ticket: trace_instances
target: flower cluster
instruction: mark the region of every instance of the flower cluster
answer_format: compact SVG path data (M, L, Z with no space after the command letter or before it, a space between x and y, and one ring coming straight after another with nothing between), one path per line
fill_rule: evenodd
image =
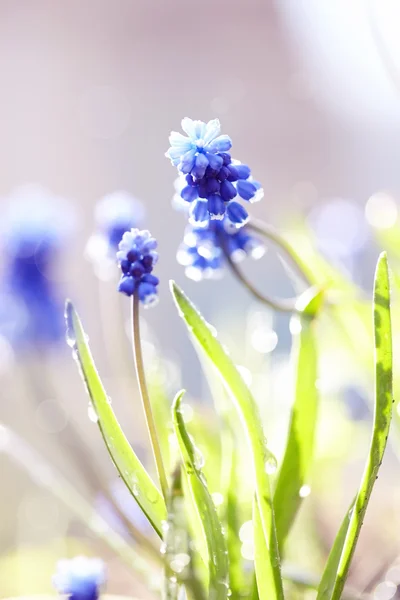
M186 267L186 275L196 281L207 278L216 278L221 275L225 256L234 262L239 262L248 256L257 259L264 255L265 249L263 243L244 227L238 230L234 228L226 216L222 221L211 221L207 228L198 228L190 226L186 229L183 242L178 250L177 259L180 264Z
M185 183L180 193L181 197L190 204L190 222L195 226L206 227L210 220L222 220L226 216L235 228L243 227L248 219L248 214L244 207L234 199L238 197L246 201L254 202L260 199L263 194L259 185L252 180L250 167L233 160L229 152L232 145L230 137L226 135L220 135L220 124L218 118L206 123L185 118L182 121L182 128L188 136L172 131L169 139L171 146L165 154L185 177Z
M60 560L57 565L57 570L53 578L53 584L59 593L66 596L71 600L98 600L100 593L100 588L105 584L105 569L103 561L98 559L79 556L69 560Z
M143 204L125 191L117 191L103 197L96 205L95 214L95 218L97 226L97 231L89 238L86 249L86 254L90 260L95 263L103 263L107 259L115 259L115 253L124 233L134 227L136 227L142 222L144 215L144 209Z
M68 239L74 230L75 224L75 215L70 205L37 184L27 184L16 189L9 195L9 205L6 213L1 216L0 237L4 266L2 275L0 299L0 334L20 350L30 349L36 346L47 346L64 340L63 311L59 290L59 272L58 262Z
M153 268L158 259L157 246L157 242L151 235L149 231L145 230L131 229L129 232L125 232L119 244L119 250L117 256L122 273L118 289L127 296L131 296L136 292L140 300L146 307L154 305L158 301L157 288L159 281L152 273Z

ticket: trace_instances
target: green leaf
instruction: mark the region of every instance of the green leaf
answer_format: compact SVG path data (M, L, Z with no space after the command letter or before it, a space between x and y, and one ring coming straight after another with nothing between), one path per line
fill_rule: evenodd
M164 600L176 600L179 596L179 589L182 584L188 589L195 600L205 600L205 594L204 589L200 581L196 570L188 527L184 494L182 484L182 475L180 462L173 472L168 503L168 520L165 526L164 547L165 551L164 558L165 566L164 589Z
M182 399L184 392L180 392L174 400L172 412L174 429L177 438L182 459L187 476L192 499L200 518L207 543L208 553L210 599L223 600L228 597L229 589L229 569L226 544L221 525L216 509L201 470L202 463L199 459L198 451L191 440L186 429L182 413L180 409Z
M269 476L266 470L266 465L271 458L271 454L267 447L256 403L249 389L246 385L236 367L224 349L200 314L176 284L171 281L171 290L180 313L184 320L189 330L215 368L233 400L241 418L242 424L250 447L255 478L257 501L260 513L260 520L266 547L269 549L262 564L263 578L267 581L268 594L260 600L283 599L283 588L280 567L280 562L277 542Z
M254 538L254 554L255 574L256 578L253 593L256 592L257 598L267 600L269 596L270 583L268 571L264 568L265 558L269 553L265 537L263 531L259 507L259 505L255 497L253 504L253 516Z
M306 485L313 456L317 419L319 394L315 384L317 379L317 351L314 331L315 325L314 320L307 317L292 316L292 319L296 319L301 327L298 339L294 341L294 354L297 358L296 372L295 395L284 456L280 469L274 496L274 503L278 544L282 555L286 538L294 521L302 500L300 493L302 486Z
M392 392L392 351L389 274L386 253L382 253L379 258L375 275L373 304L374 308L375 369L375 406L373 430L369 453L360 485L346 530L346 519L337 536L341 539L335 541L318 593L318 600L338 600L341 596L358 539L374 484L378 476L378 472L384 455L391 421L393 397ZM338 561L337 557L340 551L340 557ZM332 568L337 563L337 569ZM343 543L340 541L344 537Z
M97 423L109 453L121 477L144 513L160 537L162 537L162 522L168 517L164 499L133 450L125 436L116 418L95 366L81 322L71 302L67 301L66 306L67 336L70 344L73 348L81 373L92 403L94 411L98 418Z
M331 550L318 588L318 593L317 600L322 600L329 599L331 595L343 549L349 527L351 516L354 508L355 500L353 500L343 520L340 528L338 532Z
M243 521L240 517L240 498L238 492L240 488L238 450L232 446L235 444L230 433L223 438L227 441L229 438L230 452L231 452L229 470L229 484L226 490L226 495L225 518L227 535L229 559L230 583L233 598L238 598L243 595L243 591L246 587L246 574L243 568L243 562L241 552L241 542L239 536L239 531ZM227 446L224 443L224 452Z

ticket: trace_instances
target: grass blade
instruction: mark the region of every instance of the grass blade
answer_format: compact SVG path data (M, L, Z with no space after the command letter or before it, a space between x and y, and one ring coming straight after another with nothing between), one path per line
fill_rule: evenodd
M348 531L352 513L354 508L355 500L350 505L349 509L344 518L335 539L326 564L318 589L318 593L317 600L326 600L331 598L332 591L339 565L344 545Z
M164 600L179 600L180 586L184 585L190 592L193 599L198 600L205 600L205 593L197 575L194 563L188 527L184 494L182 484L182 474L180 462L173 472L168 505L168 520L165 526L165 550L164 559L165 563Z
M342 525L328 561L318 593L318 600L338 600L341 596L358 539L371 493L378 474L386 446L391 421L393 400L392 391L392 352L389 275L386 253L382 253L378 261L375 275L373 304L374 308L375 366L375 406L373 430L369 453L360 485L346 530L346 518ZM333 564L337 564L336 570L331 569ZM341 547L342 545L339 561L337 556Z
M260 600L274 600L283 598L283 588L280 567L280 563L271 493L270 480L266 468L266 463L272 457L267 447L256 403L236 367L224 349L200 314L176 284L172 281L171 290L180 313L184 320L189 330L217 371L235 404L240 416L252 454L252 460L255 477L257 501L260 513L260 520L266 547L270 551L265 555L262 567L267 584L268 594Z
M293 523L302 500L300 493L301 488L306 484L313 455L317 421L319 395L315 384L317 379L317 350L314 330L315 326L314 320L306 316L293 316L292 319L298 320L301 326L298 339L294 340L295 356L297 355L295 393L285 452L280 469L274 496L274 501L277 536L279 548L282 555L286 538Z
M125 436L116 418L95 366L81 322L71 302L66 303L66 317L69 341L74 348L75 355L95 412L98 418L97 423L109 453L121 477L144 513L160 537L162 537L162 522L166 519L167 513L164 499L133 450Z
M253 518L252 516L254 531L254 554L255 576L253 595L256 594L257 598L267 600L269 596L269 591L270 585L268 571L264 569L265 557L268 556L269 552L265 537L263 531L259 507L259 505L255 497L253 504Z
M229 559L230 581L230 586L232 593L232 600L240 598L247 585L247 578L243 568L243 561L241 551L241 542L239 536L240 527L243 522L240 509L240 502L238 494L240 488L238 452L237 448L232 447L231 449L229 480L226 492L225 520L227 535ZM233 440L230 439L230 443L233 447Z
M172 414L175 433L177 438L182 459L187 476L192 499L199 516L207 543L209 572L209 597L216 600L224 600L228 597L229 589L229 569L226 544L217 512L201 471L201 462L199 465L198 453L186 429L182 413L180 409L182 398L184 392L180 392L176 397L173 404Z

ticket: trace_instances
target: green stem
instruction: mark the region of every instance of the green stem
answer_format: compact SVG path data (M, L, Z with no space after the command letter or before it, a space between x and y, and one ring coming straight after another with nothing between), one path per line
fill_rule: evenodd
M280 312L293 313L301 312L295 306L297 298L289 299L279 299L270 297L259 292L253 284L249 281L247 279L240 270L235 262L231 258L229 254L223 246L223 251L226 259L234 275L247 290L258 300L272 309Z
M248 228L268 239L276 245L287 257L300 275L309 286L313 285L315 282L311 279L303 262L291 245L289 244L273 226L252 218L247 225Z
M133 346L136 370L140 393L148 430L150 438L159 480L164 498L167 502L169 493L166 474L163 463L162 456L149 396L146 382L143 359L141 344L139 316L139 297L136 289L133 297L132 310L133 336Z

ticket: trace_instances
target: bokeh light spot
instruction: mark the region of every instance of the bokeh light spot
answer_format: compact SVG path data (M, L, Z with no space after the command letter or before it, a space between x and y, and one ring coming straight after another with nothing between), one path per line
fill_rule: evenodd
M378 584L374 591L374 598L377 600L391 600L395 595L397 590L397 586L392 582L386 581Z
M370 225L378 229L389 229L395 225L398 217L398 209L395 200L389 193L383 192L377 192L370 197L367 202L365 208L365 215L366 219Z

